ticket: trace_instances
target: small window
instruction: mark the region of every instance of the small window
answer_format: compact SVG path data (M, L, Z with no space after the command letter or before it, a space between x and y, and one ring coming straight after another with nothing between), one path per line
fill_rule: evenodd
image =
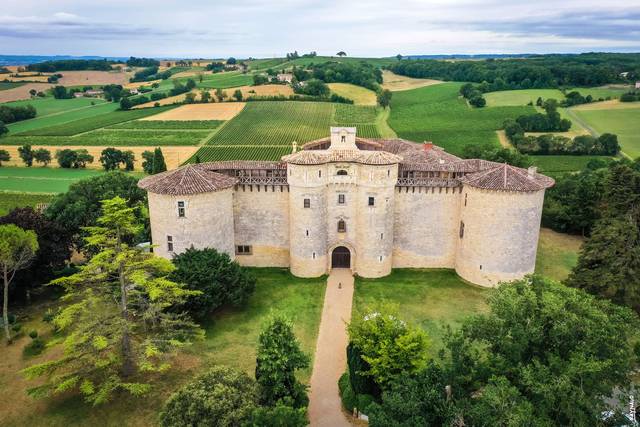
M321 178L322 176L322 172L320 169L318 172L318 177Z
M236 246L236 254L239 255L251 255L252 253L252 246L248 245L240 245Z
M387 171L387 176L390 177L390 170Z
M316 258L316 254L314 251L312 254L312 258L315 259Z
M465 208L467 205L467 198L468 194L466 193L465 192L465 197L464 204Z
M167 238L167 249L169 252L173 252L174 249L172 236L170 235L168 235Z
M309 235L309 231L307 228L306 233L307 238Z
M345 176L348 175L347 171L342 169L337 171L337 175L341 176Z
M310 208L310 199L306 198L305 198L303 202L304 204L303 203L304 208Z
M341 142L344 142L342 143L346 142L346 137L347 136L343 135L341 137Z
M464 222L461 221L460 224L459 237L462 238L464 237L464 229L465 227Z
M479 269L482 270L482 265L481 266L480 264Z
M381 240L385 239L384 238L384 233L381 233L380 236Z
M345 195L343 194L339 194L338 197L338 204L345 204Z
M339 220L338 223L337 227L337 231L340 233L345 233L346 231L346 224L344 220Z
M183 201L179 201L177 202L178 212L178 217L185 217L185 202Z
M374 206L375 204L375 198L373 197L369 197L368 200L368 206Z
M382 262L383 261L383 257L381 256L379 256L379 262Z

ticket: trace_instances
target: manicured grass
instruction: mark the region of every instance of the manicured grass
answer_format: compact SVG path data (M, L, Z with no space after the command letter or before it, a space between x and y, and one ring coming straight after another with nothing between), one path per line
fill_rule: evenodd
M295 333L304 351L313 358L324 296L325 279L295 279L286 269L253 269L258 281L255 292L243 309L225 310L215 315L203 326L206 333L205 340L187 348L174 359L173 368L166 373L153 376L151 393L137 398L125 394L117 395L115 401L96 407L86 404L77 396L62 395L42 400L38 400L28 397L25 392L26 388L34 385L19 374L19 370L34 363L52 359L51 353L59 355L60 347L52 348L37 358L26 360L22 358L22 349L31 339L27 337L20 338L4 352L0 362L0 398L4 400L2 426L30 426L44 425L54 427L79 426L143 426L156 425L159 411L170 394L214 364L224 364L244 370L253 378L255 366L255 351L259 334L265 322L272 313L283 313L293 321ZM32 307L19 318L25 330L37 329L46 340L51 339L50 326L40 321L47 306ZM310 369L300 373L300 379L306 383L310 377ZM57 302L47 304L55 308Z
M22 86L26 84L25 82L0 82L0 91L2 90L6 90L16 88Z
M444 83L406 91L395 92L391 101L391 114L388 122L399 137L413 141L420 142L427 140L442 147L452 154L462 154L464 147L468 145L474 145L490 148L500 147L495 130L502 128L504 120L535 112L534 108L529 106L491 107L472 109L467 104L458 94L461 83Z
M114 111L119 108L119 103L111 103L95 100L96 104L91 106L91 100L85 98L81 98L65 100L56 100L53 98L45 98L41 100L27 101L18 101L14 103L9 103L5 105L17 104L15 105L32 103L37 111L37 117L33 119L18 122L7 125L10 131L10 135L42 128L48 127L101 115Z
M54 196L47 194L42 194L24 193L0 191L0 216L3 216L16 207L25 207L29 206L35 208L39 203L49 203ZM2 174L3 168L0 168L0 174Z
M553 98L559 101L565 98L563 94L560 90L554 89L526 89L522 90L509 90L485 93L484 96L487 102L487 106L495 107L498 106L523 106L531 102L535 105L537 99L540 97L544 100Z
M553 279L559 281L566 279L572 269L577 263L579 250L584 240L582 237L562 233L558 233L550 229L542 228L540 232L535 271L536 273Z
M442 341L446 325L453 327L458 327L463 319L471 315L486 311L486 298L490 291L464 282L456 274L453 270L446 270L434 269L429 270L413 269L398 269L393 271L391 275L380 279L371 279L355 278L354 314L361 312L367 307L380 303L390 303L398 305L401 319L420 326L428 333L432 341L431 354L435 355L442 346Z
M572 172L579 171L585 168L588 162L592 160L597 159L608 161L612 161L613 159L607 156L581 156L559 155L548 155L544 156L530 156L534 165L538 167L540 172L549 172L553 173L564 172Z
M0 170L0 191L7 191L31 193L58 193L66 191L71 184L81 179L96 176L104 171L88 169L72 169L33 167L29 168L25 167L2 167Z
M225 121L219 120L196 120L192 121L174 120L135 120L113 125L107 127L107 129L160 129L179 130L186 129L190 130L203 129L207 129L212 130L221 125Z
M329 86L331 92L343 97L353 100L356 105L364 105L375 106L377 103L376 93L369 89L359 86L347 83L330 83Z
M176 107L172 106L159 107L122 111L121 110L108 113L67 123L21 133L15 136L71 136L123 122L138 119L160 113Z
M636 108L592 110L585 110L573 109L573 113L592 127L599 133L612 133L617 135L623 152L633 158L640 157L640 105Z
M198 149L197 153L189 159L186 163L192 163L196 161L196 155L201 162L236 160L254 160L279 161L283 156L291 153L293 147L281 146L203 146Z

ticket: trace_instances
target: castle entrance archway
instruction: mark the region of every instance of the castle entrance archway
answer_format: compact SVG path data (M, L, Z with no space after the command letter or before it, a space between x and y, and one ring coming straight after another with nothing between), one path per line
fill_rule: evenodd
M348 248L341 246L337 246L332 252L332 263L331 268L351 268L351 254Z

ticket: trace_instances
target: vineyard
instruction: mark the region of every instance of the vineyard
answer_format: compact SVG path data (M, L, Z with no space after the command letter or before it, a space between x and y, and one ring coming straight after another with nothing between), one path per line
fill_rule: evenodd
M255 160L278 161L283 156L291 153L292 148L284 146L204 146L199 149L197 153L188 160L189 164L198 161L202 162L236 160Z
M130 121L114 125L108 126L107 129L126 129L139 130L156 129L179 130L214 129L221 125L224 122L220 120L193 120L189 121L177 120L142 120Z

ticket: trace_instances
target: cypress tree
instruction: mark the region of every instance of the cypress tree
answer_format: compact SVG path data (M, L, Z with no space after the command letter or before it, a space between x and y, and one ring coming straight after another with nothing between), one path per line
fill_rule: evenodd
M158 147L154 149L153 165L152 174L155 174L166 171L167 169L163 154L160 148Z

